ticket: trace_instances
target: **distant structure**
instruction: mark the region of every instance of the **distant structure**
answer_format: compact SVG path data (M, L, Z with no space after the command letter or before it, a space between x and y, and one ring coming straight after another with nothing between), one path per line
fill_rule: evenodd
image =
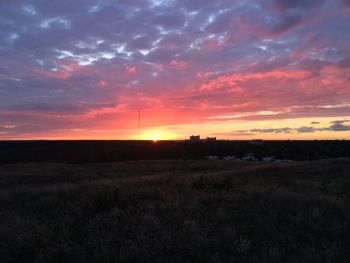
M141 116L140 107L138 110L138 141L140 141L140 120Z
M190 137L189 141L194 142L214 142L218 139L215 137L207 137L206 139L202 139L201 140L200 135L194 135L190 136Z
M190 141L195 142L199 142L200 140L200 135L193 135L191 136L190 137Z

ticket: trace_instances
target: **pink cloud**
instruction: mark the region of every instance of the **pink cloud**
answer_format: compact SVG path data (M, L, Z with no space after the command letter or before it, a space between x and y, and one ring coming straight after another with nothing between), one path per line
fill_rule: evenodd
M172 66L178 69L184 69L188 67L188 62L184 61L180 61L175 59L171 61L170 64Z
M260 81L272 79L279 80L302 80L308 78L313 74L311 72L304 70L292 69L290 70L274 70L266 72L248 73L236 73L229 75L225 75L208 81L204 83L200 86L200 90L204 91L205 90L216 90L225 88L230 89L237 92L244 92L244 90L240 87L239 83L248 81L252 80L256 80Z
M137 72L137 71L136 67L127 67L126 70L129 74L136 74Z
M218 40L214 38L212 39L210 39L204 42L203 45L206 49L212 50L216 50L220 49L222 45L219 40Z
M65 80L69 78L76 72L77 72L81 71L84 67L79 64L79 62L73 59L69 59L65 58L67 59L62 59L57 61L57 69L53 70L51 70L44 68L34 68L33 70L34 74L35 74L49 78L57 79L61 79Z
M108 83L107 81L103 80L102 79L99 83L99 87L102 88L103 88L107 87Z
M48 78L61 79L67 79L72 76L72 73L66 70L49 70L38 68L37 68L33 70L34 74L36 74L40 76L43 76Z

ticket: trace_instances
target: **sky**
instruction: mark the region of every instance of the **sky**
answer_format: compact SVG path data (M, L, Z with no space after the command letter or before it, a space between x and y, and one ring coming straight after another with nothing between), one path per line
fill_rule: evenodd
M184 139L196 134L224 139L350 139L350 0L344 0L176 0L1 0L0 5L0 140L19 139L138 139L138 108L141 113L141 139Z

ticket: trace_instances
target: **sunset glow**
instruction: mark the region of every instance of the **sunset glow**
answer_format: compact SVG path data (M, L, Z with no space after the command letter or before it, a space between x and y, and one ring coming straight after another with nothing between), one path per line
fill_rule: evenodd
M150 134L150 139L154 141L155 142L156 142L162 139L160 135L158 134L152 134L151 136Z
M350 139L350 2L346 0L329 0L289 1L285 0L221 1L188 0L184 1L141 1L111 0L101 1L65 0L43 1L24 0L20 1L1 1L0 7L0 139L138 139L138 110L141 110L141 139L153 141L183 139L197 133L203 137L214 136L220 139Z
M155 141L166 140L172 140L177 138L176 134L173 134L165 130L157 129L152 129L141 133L140 139L145 140L151 140L157 142Z

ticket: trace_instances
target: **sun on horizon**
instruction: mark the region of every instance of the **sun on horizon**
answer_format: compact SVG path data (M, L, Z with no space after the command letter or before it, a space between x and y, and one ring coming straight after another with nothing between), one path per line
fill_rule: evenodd
M143 132L141 132L140 137L141 140L150 140L155 142L163 140L171 140L176 139L176 134L170 133L169 131L160 129L150 129Z

